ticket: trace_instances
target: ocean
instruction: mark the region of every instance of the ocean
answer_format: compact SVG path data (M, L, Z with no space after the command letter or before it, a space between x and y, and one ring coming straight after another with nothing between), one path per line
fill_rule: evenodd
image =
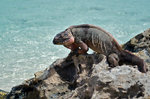
M10 91L13 86L20 84L25 80L34 77L34 73L38 71L43 70L49 66L53 62L57 59L66 57L69 52L70 51L62 46L53 45L52 41L55 35L60 32L64 30L68 27L72 25L85 24L93 24L101 27L112 34L117 40L121 44L126 42L137 34L142 32L148 28L150 28L150 0L0 0L0 89L7 91Z

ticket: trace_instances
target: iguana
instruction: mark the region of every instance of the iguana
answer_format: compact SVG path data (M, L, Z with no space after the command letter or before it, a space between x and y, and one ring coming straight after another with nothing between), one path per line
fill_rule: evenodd
M92 25L88 24L84 24L80 25L77 25L71 26L65 30L66 31L61 32L54 37L53 42L55 44L59 45L63 45L68 48L71 49L72 52L75 52L79 54L83 54L87 52L89 48L90 48L96 52L99 53L106 55L108 63L113 67L116 66L121 65L125 63L126 64L137 65L139 71L145 73L146 71L146 66L144 60L127 51L122 49L121 47L111 34L107 32L103 29L97 26Z

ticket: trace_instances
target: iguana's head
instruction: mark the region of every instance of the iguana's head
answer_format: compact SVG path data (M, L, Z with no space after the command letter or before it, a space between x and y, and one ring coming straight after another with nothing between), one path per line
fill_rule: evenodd
M65 31L61 32L54 37L53 42L54 44L61 45L69 45L73 43L74 43L74 38L70 30L71 29L66 29Z

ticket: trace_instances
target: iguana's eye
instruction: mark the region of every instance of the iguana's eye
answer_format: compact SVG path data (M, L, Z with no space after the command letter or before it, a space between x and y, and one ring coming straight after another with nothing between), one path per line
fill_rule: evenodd
M64 36L69 36L66 34L64 34Z
M64 38L68 38L68 34L64 33L63 36Z
M62 36L67 37L68 35L66 33Z

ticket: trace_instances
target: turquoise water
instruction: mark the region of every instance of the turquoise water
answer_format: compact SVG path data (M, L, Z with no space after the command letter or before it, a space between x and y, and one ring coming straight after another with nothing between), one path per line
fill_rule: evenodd
M52 44L52 40L55 35L56 34L71 25L80 24L86 23L93 24L100 26L111 33L118 40L120 44L124 43L137 34L141 32L150 27L150 10L149 3L150 5L150 0L0 0L0 69L0 89L8 91L10 90L12 86L22 83L26 79L33 77L33 73L44 69L50 65L54 61L58 58L65 57L70 51L62 46L57 46Z

